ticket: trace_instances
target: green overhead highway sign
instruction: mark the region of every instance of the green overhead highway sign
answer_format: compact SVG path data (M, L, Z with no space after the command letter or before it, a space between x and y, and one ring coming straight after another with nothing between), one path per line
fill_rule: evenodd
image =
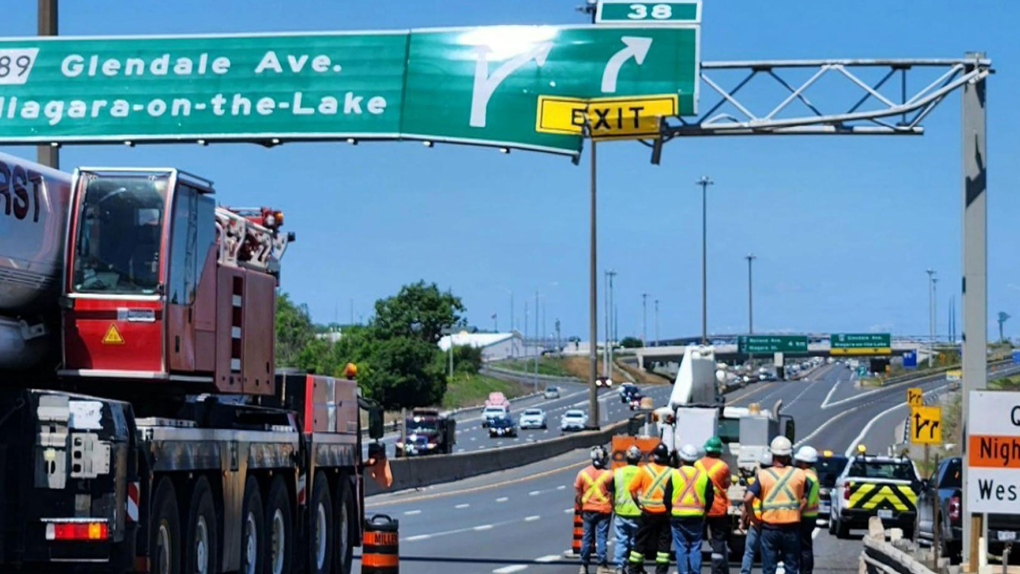
M742 336L738 338L738 352L746 354L763 354L774 353L795 354L806 354L808 350L808 340L806 336L764 335L760 336Z
M676 99L679 115L694 115L698 80L698 27L604 26L502 26L385 32L128 37L64 37L0 39L0 145L31 143L169 142L363 140L407 139L487 145L577 155L581 145L581 134L536 131L540 97L560 97L578 100L656 96Z
M597 24L614 23L632 23L646 25L668 25L700 23L701 17L701 0L646 2L635 2L631 0L599 0L596 9L596 16L595 20Z
M891 354L891 334L831 334L830 339L830 355L858 355Z

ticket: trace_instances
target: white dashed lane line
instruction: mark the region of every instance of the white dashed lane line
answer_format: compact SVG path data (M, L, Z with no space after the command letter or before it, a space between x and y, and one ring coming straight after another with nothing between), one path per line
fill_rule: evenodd
M516 564L518 565L512 565L492 570L493 574L509 574L527 569L527 565Z
M462 503L455 506L456 509L461 509L470 507L470 504L466 503Z
M496 499L496 502L500 503L508 501L508 497L501 497Z
M411 516L421 514L422 510L413 510L404 512L405 517L406 516Z

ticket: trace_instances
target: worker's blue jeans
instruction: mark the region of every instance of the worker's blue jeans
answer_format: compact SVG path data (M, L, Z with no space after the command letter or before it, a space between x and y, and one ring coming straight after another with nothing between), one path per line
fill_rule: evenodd
M677 571L681 574L700 574L702 566L702 549L703 535L705 527L703 518L674 518L671 522L674 549L676 553Z
M763 574L776 574L778 562L782 559L786 574L799 574L800 554L801 547L800 534L800 523L786 526L774 527L763 526L761 534L762 569Z
M753 567L753 562L755 554L760 551L761 542L760 544L761 529L760 525L751 524L747 530L745 542L745 547L741 567L741 574L751 574Z
M627 558L630 552L634 547L635 538L638 527L638 517L629 518L616 515L614 518L614 533L615 539L614 560L614 564L617 569L622 569L626 568Z
M607 564L607 548L609 528L612 515L592 512L582 512L583 528L580 556L582 565L586 566L590 564L590 559L592 536L595 535L596 555L596 564L601 565Z

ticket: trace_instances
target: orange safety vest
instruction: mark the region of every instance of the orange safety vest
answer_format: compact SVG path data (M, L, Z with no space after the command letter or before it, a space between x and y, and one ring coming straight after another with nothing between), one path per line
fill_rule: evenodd
M804 472L794 467L782 467L765 469L759 473L759 482L761 486L762 512L762 519L764 523L772 525L787 525L799 523L801 519L800 506L805 494L806 476Z
M637 496L639 505L643 511L653 514L664 514L666 510L664 499L665 495L665 488L672 475L673 468L655 463L650 463L642 467L642 471L632 483L630 489L632 494Z
M683 466L672 473L672 515L681 518L699 518L704 516L706 510L705 491L709 481L707 475L696 466Z
M708 512L708 517L715 517L726 516L728 511L729 506L728 489L730 481L730 471L727 464L722 460L718 458L704 457L696 463L696 466L706 473L713 485L714 497L712 506Z
M612 512L612 499L608 486L613 477L613 473L605 469L597 469L592 465L579 472L577 481L578 491L581 496L581 511L609 514Z

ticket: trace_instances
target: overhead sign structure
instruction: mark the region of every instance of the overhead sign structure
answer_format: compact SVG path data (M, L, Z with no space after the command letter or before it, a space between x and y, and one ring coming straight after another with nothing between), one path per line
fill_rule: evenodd
M738 336L738 352L744 354L763 354L767 353L804 354L808 353L808 336L766 335Z
M643 1L623 0L599 0L596 9L595 24L617 23L630 23L644 25L674 25L678 23L701 23L701 0L647 2Z
M920 388L909 388L907 391L907 404L911 407L918 407L923 406L924 402L923 395L923 390Z
M253 141L268 144L296 141L406 139L474 144L578 155L582 139L578 129L537 130L535 120L544 114L540 101L561 98L584 102L596 132L633 133L635 120L642 134L658 114L691 115L697 111L699 25L695 24L653 27L608 24L603 26L502 26L383 32L130 37L49 37L0 40L0 144L53 143ZM549 109L550 117L561 118L562 108Z
M942 432L942 409L938 406L912 406L910 418L910 443L921 445L937 445L943 443Z
M891 354L891 334L831 334L830 339L830 355L886 355Z
M972 391L969 398L967 459L968 469L965 508L971 513L1020 514L1020 392Z

